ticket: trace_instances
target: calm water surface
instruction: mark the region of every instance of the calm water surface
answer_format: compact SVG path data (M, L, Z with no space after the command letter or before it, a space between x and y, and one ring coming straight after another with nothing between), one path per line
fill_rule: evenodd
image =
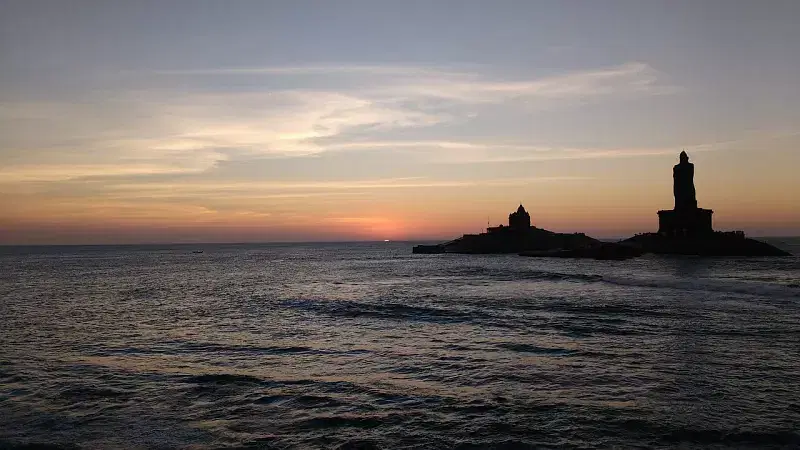
M522 258L514 256L411 255L411 243L360 244L240 245L0 248L0 447L36 442L87 448L542 448L638 448L800 448L800 258L722 259L647 257L621 262Z

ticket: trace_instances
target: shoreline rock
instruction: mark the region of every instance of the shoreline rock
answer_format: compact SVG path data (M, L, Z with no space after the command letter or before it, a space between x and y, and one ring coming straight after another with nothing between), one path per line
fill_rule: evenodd
M531 226L525 229L506 227L485 233L464 235L457 239L439 244L427 245L417 245L412 249L412 253L425 254L450 253L475 254L518 254L522 252L536 251L575 250L602 245L602 242L581 233L568 234L554 232Z
M740 256L749 257L772 256L791 256L791 254L767 243L748 238L741 231L729 232L714 231L712 224L713 210L698 207L694 182L694 167L685 151L679 154L680 163L673 167L673 190L675 205L673 209L658 211L659 223L658 233L640 234L616 243L601 242L582 233L567 234L557 233L531 226L530 216L521 204L517 210L509 215L508 226L488 227L485 233L474 235L465 235L455 240L435 245L420 245L413 248L412 253L517 253L522 256L534 257L585 258L616 260L632 258L646 253L707 256Z
M717 257L749 257L772 256L791 256L791 254L767 243L746 237L740 233L715 232L709 235L698 237L671 237L653 233L642 234L623 240L619 244L634 246L647 253Z

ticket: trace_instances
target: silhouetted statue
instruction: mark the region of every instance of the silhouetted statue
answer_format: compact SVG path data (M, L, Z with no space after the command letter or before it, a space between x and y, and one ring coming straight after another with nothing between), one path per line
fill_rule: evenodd
M680 152L680 163L674 166L673 171L674 184L675 210L692 210L697 208L696 193L693 180L694 174L694 165L689 162L689 158L685 151Z
M673 167L673 188L675 200L675 206L673 210L663 210L658 212L659 218L659 234L672 237L691 237L706 236L713 234L712 221L713 210L697 208L696 192L693 180L694 174L694 165L690 162L687 154L684 150L680 155L680 163Z
M713 210L697 207L695 187L693 182L694 166L690 161L686 152L680 152L680 163L674 166L673 173L675 205L674 209L658 211L659 229L657 233L646 233L637 235L622 242L623 244L636 246L645 252L668 254L711 256L785 256L787 252L760 241L746 238L743 232L719 232L714 230L712 222Z

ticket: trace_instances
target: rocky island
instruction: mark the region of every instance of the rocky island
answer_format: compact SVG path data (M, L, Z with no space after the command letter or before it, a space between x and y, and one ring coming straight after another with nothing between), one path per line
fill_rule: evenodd
M742 231L724 232L714 231L712 225L713 210L698 208L694 183L694 165L690 162L686 152L680 152L679 163L673 167L673 189L675 204L674 209L658 211L659 229L657 233L645 233L614 243L597 240L582 233L558 233L532 226L530 215L521 204L516 211L510 214L507 226L488 227L485 233L467 234L451 241L433 245L418 245L413 248L413 253L461 253L476 254L499 253L517 253L523 256L610 259L627 259L647 253L706 256L789 256L786 252L766 243L745 237Z
M721 232L713 230L712 221L713 210L698 208L694 183L694 166L685 151L679 155L679 163L673 167L673 191L675 202L673 210L658 210L659 228L658 232L640 234L620 242L621 244L633 246L647 253L708 256L789 256L790 254L767 243L747 238L742 231Z
M521 204L517 210L509 215L508 225L502 225L495 227L488 227L486 233L468 234L448 242L432 245L418 245L413 248L413 253L461 253L476 254L499 253L518 253L526 256L575 257L606 259L618 259L625 257L637 256L642 253L635 247L599 241L582 233L559 233L532 226L530 215Z

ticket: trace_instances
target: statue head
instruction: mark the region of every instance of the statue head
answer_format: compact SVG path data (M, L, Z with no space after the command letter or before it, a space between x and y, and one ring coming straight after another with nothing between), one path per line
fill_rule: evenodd
M687 153L684 151L683 150L680 154L679 159L680 157L680 163L687 163L689 162L689 158Z

